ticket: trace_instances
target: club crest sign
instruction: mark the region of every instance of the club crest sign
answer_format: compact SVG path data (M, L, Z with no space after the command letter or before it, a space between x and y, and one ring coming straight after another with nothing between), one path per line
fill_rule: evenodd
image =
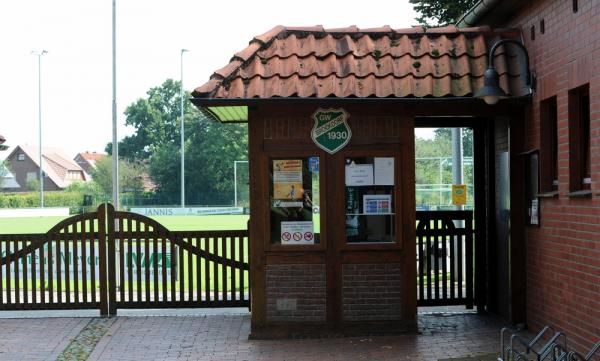
M351 138L352 133L347 121L349 114L343 109L334 109L330 108L328 109L318 108L312 116L314 120L314 125L310 135L316 145L330 154L333 154L347 145Z

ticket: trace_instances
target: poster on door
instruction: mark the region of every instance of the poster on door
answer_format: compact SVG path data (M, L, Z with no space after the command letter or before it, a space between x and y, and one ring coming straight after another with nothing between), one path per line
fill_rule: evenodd
M303 189L302 184L302 168L303 164L301 159L291 159L289 160L273 160L273 195L275 200L297 200L302 198Z

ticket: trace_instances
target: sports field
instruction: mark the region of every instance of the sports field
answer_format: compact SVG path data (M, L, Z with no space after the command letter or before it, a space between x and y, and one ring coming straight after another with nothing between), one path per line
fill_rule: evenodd
M156 220L170 230L175 231L217 230L241 230L247 228L248 215L208 215L204 216L162 216L150 217ZM66 217L16 217L14 218L0 218L0 234L44 233Z

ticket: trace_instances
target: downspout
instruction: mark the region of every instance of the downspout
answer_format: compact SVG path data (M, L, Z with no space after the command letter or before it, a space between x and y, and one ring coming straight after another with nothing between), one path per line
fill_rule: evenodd
M456 27L463 28L476 26L480 20L501 2L501 0L479 0L476 4L459 18L456 23Z

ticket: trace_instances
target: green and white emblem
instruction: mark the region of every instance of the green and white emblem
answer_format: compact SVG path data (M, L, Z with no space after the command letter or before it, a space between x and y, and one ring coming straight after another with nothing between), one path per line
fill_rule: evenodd
M351 138L352 133L347 121L349 114L343 109L334 109L330 108L328 109L318 108L312 116L315 122L311 134L312 139L316 145L330 154L333 154L347 145Z

